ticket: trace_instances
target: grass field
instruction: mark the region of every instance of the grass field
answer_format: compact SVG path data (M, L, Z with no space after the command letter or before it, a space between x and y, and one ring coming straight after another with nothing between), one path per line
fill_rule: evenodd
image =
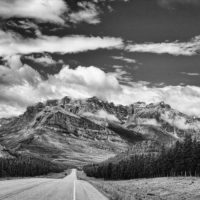
M79 178L87 180L103 193L111 200L200 200L200 178L190 177L172 177L144 179L139 179L119 181L105 181L101 179L96 179L87 177L83 174L79 173Z

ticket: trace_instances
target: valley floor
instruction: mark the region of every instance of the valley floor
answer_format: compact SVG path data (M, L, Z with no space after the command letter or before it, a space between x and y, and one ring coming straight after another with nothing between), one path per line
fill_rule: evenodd
M108 197L112 200L200 200L200 178L190 177L176 177L162 178L140 179L120 181L107 181L90 178L82 176L83 179L86 179Z

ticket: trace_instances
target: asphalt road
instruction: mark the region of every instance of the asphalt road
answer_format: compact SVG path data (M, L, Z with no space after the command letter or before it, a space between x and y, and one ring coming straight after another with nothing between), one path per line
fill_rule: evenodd
M0 200L109 200L105 197L89 183L85 181L77 180L76 171L77 170L73 169L70 175L67 176L63 179L57 179L37 178L23 179L0 181Z

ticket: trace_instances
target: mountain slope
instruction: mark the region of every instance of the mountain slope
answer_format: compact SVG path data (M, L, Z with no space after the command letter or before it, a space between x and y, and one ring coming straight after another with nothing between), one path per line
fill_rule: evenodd
M28 107L25 113L18 117L1 121L0 134L0 144L1 144L19 153L42 157L53 161L65 163L69 165L81 166L88 163L99 162L122 152L130 150L134 153L139 153L158 152L162 145L169 146L178 140L181 140L186 132L191 132L195 137L199 137L200 120L185 115L173 109L168 105L163 103L146 105L147 104L139 102L128 106L116 105L99 99L95 97L83 100L75 99L71 99L67 96L60 100L50 100L44 103L39 103L33 106Z
M14 158L14 154L13 156L10 151L4 147L5 146L0 145L0 158L7 158L5 159L10 158Z
M2 144L21 153L35 155L39 155L54 161L63 161L70 165L81 165L90 162L94 162L101 161L107 158L127 149L128 145L119 135L100 124L94 122L84 117L77 113L77 101L73 102L73 105L66 103L66 97L60 101L49 101L44 104L39 103L34 106L28 107L25 113L9 123L2 126L0 130L0 140ZM84 103L80 103L81 110L86 110L87 104L81 105Z

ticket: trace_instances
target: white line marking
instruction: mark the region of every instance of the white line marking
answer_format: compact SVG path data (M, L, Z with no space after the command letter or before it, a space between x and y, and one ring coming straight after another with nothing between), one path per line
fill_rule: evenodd
M75 181L74 179L73 192L73 200L76 200L76 190L75 185Z

